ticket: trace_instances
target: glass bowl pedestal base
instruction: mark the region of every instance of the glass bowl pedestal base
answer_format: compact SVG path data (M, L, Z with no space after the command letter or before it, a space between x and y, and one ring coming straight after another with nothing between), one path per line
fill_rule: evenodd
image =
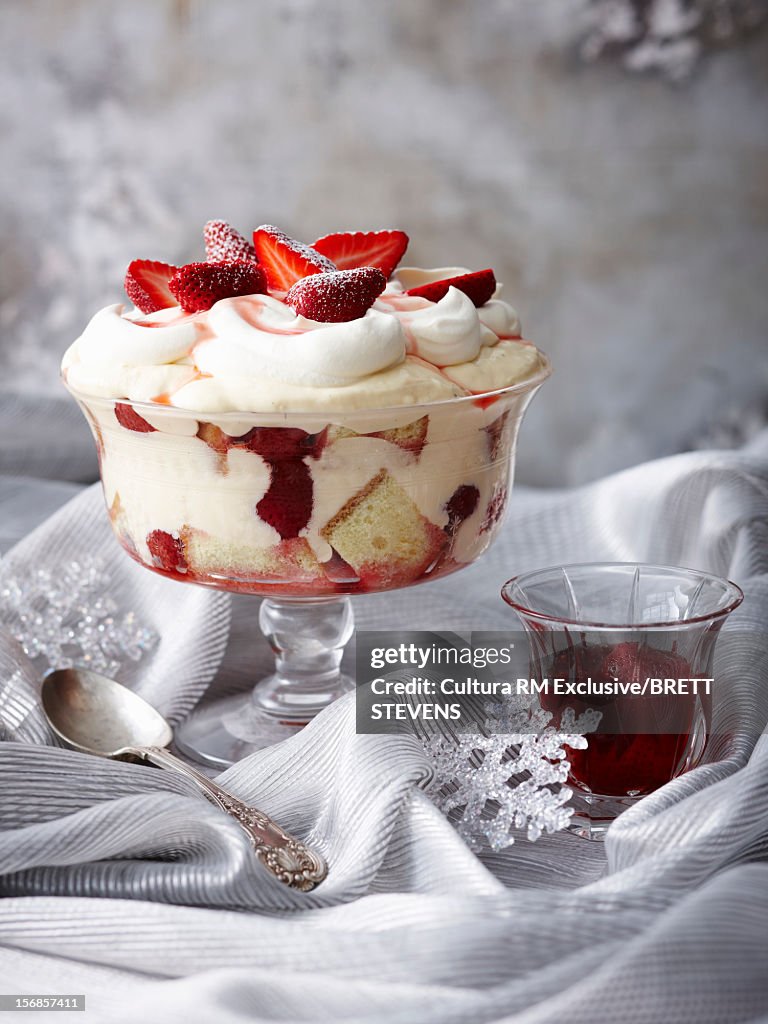
M175 730L175 743L183 753L211 767L224 768L252 753L293 735L322 710L354 686L354 681L342 673L340 667L344 649L353 632L353 616L349 597L321 600L263 599L258 622L275 655L275 671L256 685L255 690L204 704Z

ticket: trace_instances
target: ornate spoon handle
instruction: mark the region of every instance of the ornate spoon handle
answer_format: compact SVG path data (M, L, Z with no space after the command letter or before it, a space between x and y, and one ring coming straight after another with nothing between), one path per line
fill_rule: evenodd
M158 767L176 771L193 781L206 797L235 819L247 834L258 859L278 880L294 889L305 892L310 891L323 881L327 874L327 865L322 857L284 830L264 813L233 796L201 772L163 748L155 747L133 747L123 752L136 756Z

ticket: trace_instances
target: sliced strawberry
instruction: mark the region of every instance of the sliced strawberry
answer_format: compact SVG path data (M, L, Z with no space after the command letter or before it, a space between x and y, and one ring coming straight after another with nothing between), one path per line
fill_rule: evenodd
M274 427L254 427L245 434L228 440L230 446L243 447L258 454L268 462L276 462L284 459L319 458L328 442L328 426L317 433L310 434L298 428Z
M446 532L452 535L458 530L459 526L475 512L479 501L480 495L478 488L470 484L463 484L456 489L444 506L450 520L445 528Z
M408 290L405 294L425 298L433 302L437 302L444 297L451 286L455 287L466 294L478 308L483 305L492 297L496 288L496 280L493 270L489 268L480 271L432 282Z
M502 450L502 443L504 439L504 432L505 426L509 418L509 409L485 427L489 442L489 452L491 459L495 462Z
M176 305L176 299L169 288L169 282L178 270L176 266L157 261L139 259L131 261L127 269L124 281L124 288L129 298L142 313L150 313Z
M178 270L169 283L170 288L184 310L188 312L196 312L209 309L216 302L227 297L264 293L266 289L265 274L255 262L234 261L212 262L188 264Z
M304 445L306 450L306 454L315 459L319 459L324 450L330 442L330 428L327 424L323 429L308 436Z
M299 281L291 287L284 300L299 314L309 319L326 323L350 321L361 317L386 287L386 278L378 268L365 267L359 269L316 274Z
M479 531L481 534L489 531L499 522L506 508L507 490L506 486L500 486L494 493L488 505Z
M256 255L265 272L268 286L276 291L286 291L297 281L309 275L321 273L329 273L337 269L332 261L312 248L292 238L271 225L262 225L253 232L253 243Z
M204 236L207 262L238 261L256 261L256 253L250 242L233 227L223 220L209 220L204 227Z
M303 461L289 459L271 463L271 483L266 493L257 504L256 509L259 516L263 521L274 527L283 539L296 537L309 521L312 512L313 500L313 487L310 471Z
M331 259L339 270L354 269L362 267L377 267L388 279L406 251L410 239L405 232L397 230L382 230L366 232L338 232L321 237L312 244L313 249Z
M134 410L131 405L124 403L116 403L114 411L117 420L124 428L132 431L145 433L154 432L155 428Z
M309 454L308 439L312 436L299 428L277 427L254 427L244 435L232 439L233 445L242 446L258 454L267 461L272 462L288 459L299 459Z
M146 542L156 567L169 572L186 571L187 565L182 543L180 539L165 531L159 530L154 530L147 535Z

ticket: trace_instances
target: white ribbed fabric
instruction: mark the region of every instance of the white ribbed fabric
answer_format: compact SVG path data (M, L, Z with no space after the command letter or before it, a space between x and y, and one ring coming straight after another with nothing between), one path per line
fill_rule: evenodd
M137 661L118 657L122 664L116 677L150 700L173 723L190 712L214 676L225 652L230 618L230 598L224 593L209 593L199 588L159 578L127 557L113 535L105 510L101 489L98 483L75 497L24 538L4 557L0 566L0 585L9 578L23 583L33 569L43 567L56 575L56 570L94 556L100 560L100 574L108 581L109 595L117 601L121 611L133 611L142 625L153 630L161 640ZM3 651L13 619L12 610L0 607L0 664L12 657ZM37 675L50 666L37 664Z
M440 629L503 628L511 620L498 595L502 581L520 570L562 562L602 559L659 561L705 568L736 579L748 596L720 643L718 674L728 673L733 697L720 722L730 724L702 766L636 805L615 823L603 845L560 834L476 859L418 788L428 771L415 740L355 735L352 696L339 701L294 739L242 761L222 776L231 788L322 848L330 864L329 878L315 894L295 895L267 877L255 863L237 827L172 773L100 760L46 746L35 713L5 725L11 740L0 749L0 991L85 992L90 1019L106 1024L139 1020L209 1024L255 1021L433 1024L508 1022L531 1024L724 1024L762 1021L768 1012L768 741L761 733L768 718L768 436L749 451L687 454L638 467L574 492L517 492L502 536L486 557L457 577L399 593L357 600L357 625ZM164 711L182 715L210 676L227 632L226 610L216 595L153 578L116 552L112 570L128 605L140 601L165 639L129 680ZM100 546L108 540L94 493L86 491L11 553L13 565L48 563L85 528ZM254 639L255 600L235 600L231 635L216 689L241 685L269 664L267 645ZM21 663L29 693L36 685L19 652L8 645L0 651L0 684Z

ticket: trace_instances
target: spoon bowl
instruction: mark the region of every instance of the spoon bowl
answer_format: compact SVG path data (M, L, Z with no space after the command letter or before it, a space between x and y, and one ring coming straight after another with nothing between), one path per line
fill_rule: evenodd
M74 749L104 757L117 757L134 747L167 747L173 739L172 729L164 717L142 698L121 684L93 671L69 668L53 671L46 676L42 685L42 704L50 725L56 735Z

